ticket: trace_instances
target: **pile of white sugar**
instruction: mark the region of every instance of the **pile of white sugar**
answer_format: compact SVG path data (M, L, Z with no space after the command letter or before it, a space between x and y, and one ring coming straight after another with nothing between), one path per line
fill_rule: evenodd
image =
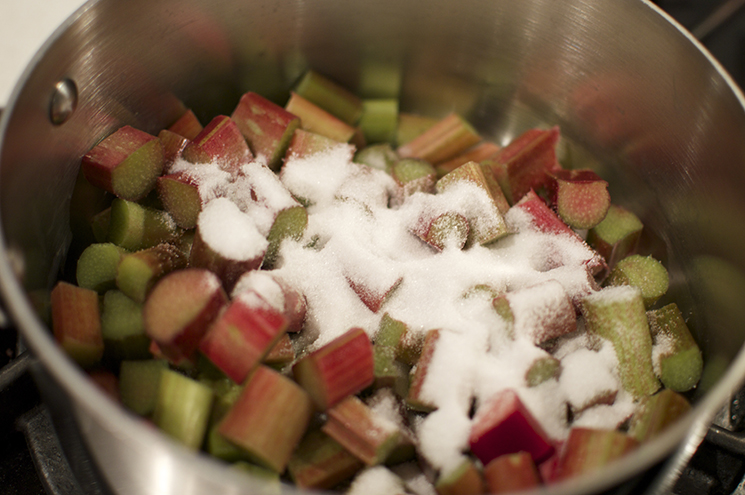
M389 198L397 185L387 173L352 162L353 147L342 145L307 158L288 159L278 178L258 161L241 177L230 177L216 167L201 168L203 200L226 196L254 219L256 229L264 235L272 223L267 219L292 203L295 196L308 205L308 226L301 241L285 240L281 247L276 273L306 296L309 310L301 339L316 349L353 327L362 327L373 340L384 312L418 332L440 329L441 335L424 384L423 396L438 408L414 425L422 453L433 466L446 472L457 467L468 447L472 409L501 390L512 387L552 440L561 441L569 435L568 408L575 407L574 425L614 429L632 414L635 406L630 395L623 391L618 377L616 357L610 342L587 337L580 321L576 332L561 338L551 353L562 361L563 373L530 389L524 376L534 360L550 355L534 343L529 331L508 335L506 324L494 309L488 291L473 291L474 287L487 286L497 293L511 293L549 281L558 282L573 302L596 290L585 264L594 253L571 235L541 233L534 228L527 214L514 206L504 217L512 233L488 246L472 245L465 249L446 248L439 253L411 232L421 218L452 210L468 218L477 218L490 201L485 192L468 182L439 194L414 193L401 206L389 207ZM391 290L379 311L371 311L352 288L350 280L376 294ZM546 316L538 313L530 317L529 301L519 299L520 311L528 311L525 321L539 321ZM615 396L612 404L584 406L603 393ZM226 246L232 246L230 238L236 234L233 227L223 233ZM380 474L372 470L365 475L373 479ZM556 292L556 283L543 286Z

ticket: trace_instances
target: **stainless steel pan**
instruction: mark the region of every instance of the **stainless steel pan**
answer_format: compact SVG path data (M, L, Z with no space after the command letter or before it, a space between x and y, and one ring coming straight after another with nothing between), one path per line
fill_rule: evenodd
M73 469L85 469L90 458L114 494L255 493L256 485L218 463L180 449L106 399L58 349L37 310L62 267L71 239L68 214L72 188L82 155L101 138L125 123L153 132L170 123L185 103L203 118L231 111L241 93L251 89L282 101L294 80L307 68L313 68L369 96L399 92L403 108L438 115L454 110L468 117L484 134L504 142L534 124L560 125L575 161L598 169L611 183L613 200L632 208L655 234L647 239L672 270L671 296L683 309L706 355L705 377L693 397L695 406L691 414L666 433L608 470L549 489L550 493L592 493L632 480L660 462L666 462L651 490L662 493L679 465L698 443L712 414L745 377L745 359L741 351L745 337L745 113L742 94L704 49L646 0L377 0L373 2L333 0L102 0L86 4L45 44L16 87L0 123L0 286L5 304L36 358L35 377L52 411L71 412L75 420L60 436L81 436L92 457L72 459ZM369 77L374 70L390 74L381 81Z

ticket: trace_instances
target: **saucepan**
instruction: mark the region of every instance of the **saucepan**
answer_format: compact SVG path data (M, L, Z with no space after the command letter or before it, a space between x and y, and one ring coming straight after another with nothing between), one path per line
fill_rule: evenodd
M75 471L95 469L106 492L121 494L255 493L258 483L218 462L182 449L107 399L55 345L43 315L50 288L66 265L72 240L69 215L71 195L82 156L102 138L125 123L155 134L188 106L203 120L218 114L229 114L241 95L250 89L282 104L295 80L310 67L367 96L399 96L402 109L438 117L454 111L466 116L482 134L502 144L532 126L559 125L574 162L597 170L611 185L611 197L643 218L648 234L644 242L670 268L671 296L678 302L704 354L705 366L701 383L691 395L693 410L665 433L606 470L545 489L550 493L594 493L646 479L648 491L662 494L704 434L712 416L745 377L745 254L745 99L732 80L700 44L650 2L642 0L377 0L372 2L332 0L99 0L86 3L46 42L16 86L0 122L0 284L4 305L34 356L33 374L54 417L72 417L60 426L60 437ZM87 456L67 447L69 437L83 444Z

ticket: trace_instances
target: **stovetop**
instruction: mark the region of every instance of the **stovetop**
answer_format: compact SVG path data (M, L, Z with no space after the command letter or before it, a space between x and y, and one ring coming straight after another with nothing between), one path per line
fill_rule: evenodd
M51 420L26 369L29 357L22 353L15 330L0 328L0 492L7 495L82 495L78 483L69 477L69 468L55 438ZM732 398L731 403L721 411L705 441L693 457L675 486L675 495L745 495L745 389ZM701 40L740 86L745 88L745 0L655 0L657 4ZM50 3L43 0L26 0L22 2L0 2L0 20L6 21L0 30L0 61L9 62L0 80L0 109L6 103L15 78L19 77L24 66L55 27L81 4L83 0L56 0ZM17 33L24 30L23 23L41 15L41 23L37 22L31 32L27 29L19 43ZM10 45L23 45L20 51Z

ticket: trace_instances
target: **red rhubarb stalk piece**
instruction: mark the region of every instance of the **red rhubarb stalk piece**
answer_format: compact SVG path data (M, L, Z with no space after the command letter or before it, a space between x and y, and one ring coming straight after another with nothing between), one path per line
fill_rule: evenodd
M265 366L259 366L248 378L243 390L235 403L218 426L218 433L248 453L255 462L279 473L283 473L292 454L305 433L313 413L313 404L308 394L292 380Z
M199 349L214 364L236 383L242 383L248 375L268 354L285 332L287 321L284 316L268 303L255 291L246 291L232 301L213 323L199 344Z
M143 308L143 316L146 333L150 336L162 354L174 363L192 358L209 326L227 302L227 297L217 276L207 270L194 268L188 268L170 273L161 279L150 292Z
M197 164L215 162L224 170L232 172L237 172L240 166L251 161L253 156L243 136L235 123L230 117L223 115L218 115L183 149L182 156L186 161Z
M184 149L190 141L186 138L174 132L165 129L160 131L158 137L163 147L164 153L164 161L163 172L168 173L176 159L180 157Z
M415 364L411 371L410 378L410 385L406 401L407 405L413 409L424 412L431 412L437 408L429 399L424 396L423 391L424 384L427 376L429 366L432 360L440 338L440 329L434 329L427 332L421 347L421 354Z
M242 96L231 116L248 143L254 155L263 155L269 168L276 171L280 168L282 159L292 138L293 134L300 124L300 119L280 106L253 92L248 92Z
M187 110L179 119L170 126L167 130L171 132L179 135L189 140L195 139L204 128L192 110Z
M232 292L233 297L237 297L244 291L253 290L259 293L261 297L283 314L288 323L287 332L299 332L303 326L307 310L307 302L305 296L294 286L289 283L283 278L274 272L265 270L255 270L246 273L239 278Z
M451 113L411 141L397 149L398 154L403 158L419 158L434 164L453 158L479 142L481 138L475 129L464 119L455 113Z
M432 247L437 251L441 251L448 247L459 249L463 249L467 242L470 230L470 225L466 217L458 213L452 212L447 212L430 219L422 218L415 228L414 233L421 239Z
M158 178L156 187L161 201L165 210L170 214L175 224L184 229L191 229L195 227L203 205L199 190L198 181L189 174L185 172L179 172L177 173L165 175Z
M147 195L154 186L157 178L162 172L164 165L164 152L160 141L154 136L129 126L124 126L100 142L83 157L81 168L87 180L93 185L127 200L136 201Z
M353 328L340 336L304 357L293 366L293 372L295 379L311 396L318 410L324 411L333 406L349 395L355 394L363 390L372 384L374 380L374 365L372 345L366 333L360 328Z
M283 333L279 340L271 349L267 355L263 358L263 363L276 369L279 369L295 361L296 356L292 341L287 333Z
M481 473L472 460L467 458L454 469L450 472L440 476L435 486L438 495L484 495L484 481Z
M536 464L548 459L553 453L554 449L543 429L528 409L524 406L517 393L511 389L505 389L492 397L479 407L474 418L469 440L471 451L485 465L500 456L525 451L529 453Z
M285 162L292 158L303 158L331 149L341 144L337 141L317 133L301 129L297 129L293 135L284 157Z
M608 183L602 179L593 170L558 170L549 174L550 179L549 186L551 201L561 219L571 227L577 229L589 229L601 222L606 215L611 203L611 199L608 190Z
M319 430L311 429L304 437L290 459L287 466L288 472L297 487L304 489L315 489L320 490L333 488L338 484L350 478L365 466L363 462L353 455L334 439Z
M574 427L570 432L567 440L563 447L556 470L555 480L563 480L584 474L594 472L603 467L622 457L636 448L638 443L633 437L616 430L602 430L586 428Z
M537 487L542 484L541 478L534 462L531 456L528 452L523 451L512 454L506 454L494 459L484 467L483 474L488 493L492 494L511 493Z
M99 361L103 355L104 347L101 325L98 295L96 291L76 286L60 280L55 286L51 293L52 327L55 339L70 357L83 367L90 367Z

